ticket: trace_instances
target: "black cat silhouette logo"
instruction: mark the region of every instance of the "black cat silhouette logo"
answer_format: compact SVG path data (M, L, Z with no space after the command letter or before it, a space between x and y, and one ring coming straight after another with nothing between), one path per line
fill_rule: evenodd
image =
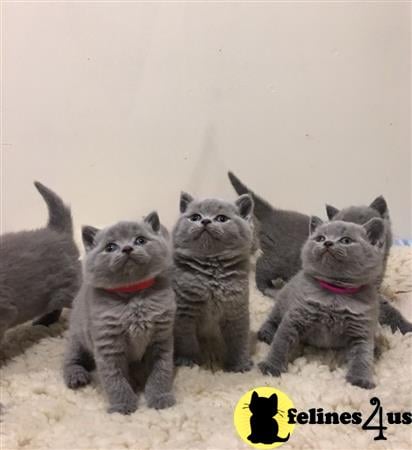
M250 420L251 433L247 439L253 443L272 444L276 442L285 442L289 439L290 433L284 438L278 436L279 428L276 418L273 418L279 413L283 415L284 411L278 409L278 398L276 393L272 394L269 398L265 397L260 397L256 391L253 391L249 408L252 413Z
M294 428L294 424L289 424L288 419L287 412L289 408L293 408L293 403L285 393L276 389L269 387L258 387L245 394L239 401L235 409L234 418L235 426L241 438L252 447L266 449L274 448L279 446L288 441Z

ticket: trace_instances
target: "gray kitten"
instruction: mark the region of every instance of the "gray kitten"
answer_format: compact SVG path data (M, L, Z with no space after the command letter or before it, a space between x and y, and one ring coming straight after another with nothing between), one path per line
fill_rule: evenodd
M321 348L347 350L348 366L347 381L360 387L369 389L374 387L373 370L374 340L378 322L379 306L376 284L384 263L384 253L378 243L384 239L385 227L383 219L375 218L362 225L340 221L335 221L323 224L318 219L312 221L312 233L302 249L303 269L278 293L278 300L269 317L259 331L259 338L271 344L269 353L265 361L259 364L262 373L278 376L287 368L288 356L293 347L300 342Z
M173 233L175 271L174 276L174 288L176 295L177 306L175 330L175 364L180 365L204 364L206 350L201 344L201 340L221 336L224 347L223 366L225 371L241 372L250 370L252 366L249 351L249 290L248 279L253 233L252 221L253 209L253 199L248 195L242 195L233 203L215 199L195 200L188 194L182 193L180 201L180 216L175 226Z
M274 288L280 287L298 272L301 266L300 254L302 247L308 236L310 217L304 214L292 211L278 209L273 207L266 201L256 194L241 182L232 172L228 172L229 178L236 192L240 195L249 193L254 201L254 215L258 223L257 229L260 246L262 252L256 263L256 286L262 293L267 294Z
M64 360L64 379L67 386L73 389L86 385L91 381L90 372L95 365L110 404L108 411L129 414L137 410L137 396L134 391L138 384L146 378L144 388L147 406L159 409L171 406L176 402L172 393L173 369L173 328L175 309L174 293L170 283L171 247L165 229L161 227L157 213L153 212L141 222L121 222L100 231L92 226L83 227L82 234L86 252L84 267L84 282L75 301L70 321L69 339Z
M34 324L50 325L58 320L63 307L69 307L80 286L81 280L81 268L79 260L79 252L74 242L72 232L72 220L70 210L55 193L38 182L34 182L35 186L47 204L49 213L49 221L46 227L37 230L8 233L1 236L0 257L0 343L7 329L38 317Z
M309 225L310 217L302 214L277 209L248 189L233 173L229 172L229 178L237 193L242 194L249 191L255 200L255 215L259 222L260 228L259 238L261 242L262 255L258 259L256 266L256 283L259 290L266 295L273 297L277 295L279 288L301 269L301 260L300 255L301 249L309 234ZM328 216L330 220L341 220L347 222L351 222L361 225L374 217L383 218L385 223L385 232L382 244L385 251L385 257L382 272L376 281L379 288L385 273L387 259L392 242L391 227L388 208L384 198L380 195L368 206L353 206L339 210L331 205L326 206ZM399 329L403 334L412 331L412 324L406 320L398 310L381 295L380 300L380 315L379 320L381 324L390 326L393 332Z
M341 220L356 223L361 225L373 218L379 217L384 219L385 229L384 239L381 243L384 251L384 260L383 269L377 281L378 288L381 286L385 273L388 258L393 239L392 234L388 207L384 198L380 195L368 206L351 206L340 210L330 205L326 205L326 209L327 215L330 220ZM379 320L381 324L389 325L393 333L398 329L404 334L408 332L412 332L412 323L406 320L400 312L390 304L391 303L380 294L380 315Z

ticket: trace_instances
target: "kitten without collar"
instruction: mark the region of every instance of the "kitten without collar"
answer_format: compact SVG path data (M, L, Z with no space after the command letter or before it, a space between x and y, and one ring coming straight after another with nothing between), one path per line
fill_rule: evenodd
M70 210L55 193L40 183L35 181L35 186L47 204L49 213L49 220L47 226L36 230L8 233L1 236L0 255L0 343L5 332L9 328L30 320L36 319L34 323L48 326L58 320L63 307L69 307L81 284L81 268L79 260L79 251L73 239L72 226L72 220Z
M249 353L249 290L248 279L253 232L252 220L253 202L249 195L243 195L234 203L215 199L195 200L188 194L182 193L180 203L180 215L173 232L174 254L174 274L173 281L177 305L175 332L175 364L183 365L201 364L205 362L206 346L201 342L220 338L224 348L222 361L224 370L238 372L250 370L252 364Z

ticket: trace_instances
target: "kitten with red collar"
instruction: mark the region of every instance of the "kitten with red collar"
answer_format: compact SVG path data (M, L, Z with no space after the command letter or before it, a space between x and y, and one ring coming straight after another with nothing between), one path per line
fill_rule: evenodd
M161 225L157 213L153 212L140 222L121 222L102 230L89 226L83 227L82 236L86 251L84 270L84 282L75 301L70 321L69 338L64 360L64 381L69 388L74 389L91 383L90 371L97 367L98 374L110 404L108 411L129 414L136 410L138 400L134 387L144 378L144 391L148 407L160 409L172 406L176 402L172 392L173 370L173 331L175 312L175 299L170 279L171 255L171 245L167 234Z

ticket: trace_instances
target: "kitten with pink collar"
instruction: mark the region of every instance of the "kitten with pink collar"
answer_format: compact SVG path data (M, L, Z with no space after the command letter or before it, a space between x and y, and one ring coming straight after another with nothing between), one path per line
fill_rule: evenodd
M289 281L278 293L278 300L269 317L258 332L258 338L270 344L270 350L265 360L258 365L262 373L277 376L287 370L288 356L295 346L300 343L326 349L343 349L347 351L348 369L346 380L352 384L369 389L376 387L373 378L373 363L375 342L379 313L379 300L376 281L382 272L385 256L381 243L384 238L385 228L383 220L379 218L373 218L364 225L340 221L334 221L323 224L320 219L311 219L311 234L302 249L302 270Z

